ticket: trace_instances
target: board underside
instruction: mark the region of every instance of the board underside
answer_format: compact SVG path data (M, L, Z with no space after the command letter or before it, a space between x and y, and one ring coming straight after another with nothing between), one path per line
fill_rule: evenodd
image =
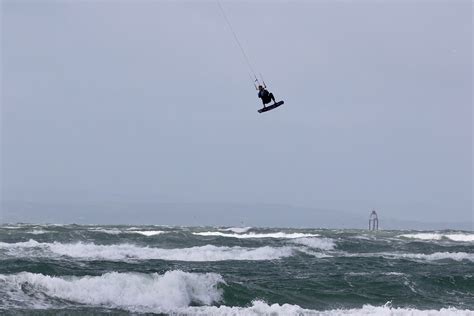
M267 106L258 110L258 113L261 113L269 111L274 109L284 104L284 101L280 101L276 103L269 106Z

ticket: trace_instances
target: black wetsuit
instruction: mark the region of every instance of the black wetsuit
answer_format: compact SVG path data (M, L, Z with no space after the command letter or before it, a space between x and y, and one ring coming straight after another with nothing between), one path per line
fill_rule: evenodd
M259 90L258 97L262 99L263 105L270 103L271 101L275 102L275 99L272 93L268 92L266 89Z

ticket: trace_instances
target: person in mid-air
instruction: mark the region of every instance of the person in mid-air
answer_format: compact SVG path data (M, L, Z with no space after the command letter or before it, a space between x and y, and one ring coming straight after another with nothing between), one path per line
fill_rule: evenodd
M265 105L271 102L272 100L274 104L276 103L275 99L272 93L271 94L268 90L267 91L265 86L265 88L261 85L259 85L258 88L259 92L258 93L258 97L263 100L262 101L264 108L267 106Z

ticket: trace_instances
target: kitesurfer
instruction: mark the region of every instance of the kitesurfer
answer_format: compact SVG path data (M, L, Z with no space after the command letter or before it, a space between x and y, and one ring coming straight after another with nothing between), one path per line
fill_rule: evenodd
M272 100L274 104L276 103L275 99L272 93L265 89L267 88L260 85L258 87L259 92L258 93L258 97L263 100L262 101L264 108L266 107L266 104L270 103Z

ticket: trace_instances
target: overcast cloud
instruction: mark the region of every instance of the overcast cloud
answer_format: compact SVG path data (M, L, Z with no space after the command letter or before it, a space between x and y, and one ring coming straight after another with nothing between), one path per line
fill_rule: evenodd
M59 201L72 203L85 200L146 201L200 203L280 204L358 212L378 208L387 216L402 219L444 221L472 221L472 1L301 1L257 2L225 1L223 5L255 68L264 75L270 90L286 103L280 109L262 115L256 112L260 105L244 62L215 1L4 1L2 5L2 122L2 200L7 201Z

